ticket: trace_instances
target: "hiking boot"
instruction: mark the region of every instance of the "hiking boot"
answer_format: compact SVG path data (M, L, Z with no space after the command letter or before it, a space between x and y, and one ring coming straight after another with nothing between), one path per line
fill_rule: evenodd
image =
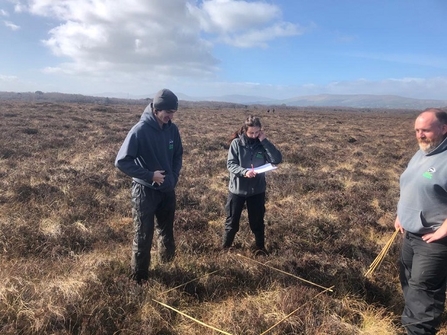
M233 247L232 246L228 246L222 245L220 249L222 253L229 253L233 251Z
M269 252L264 248L262 249L258 249L254 251L254 255L255 257L260 256L269 256Z
M252 251L254 256L267 256L270 254L264 246L256 246L256 245L252 247Z
M130 275L130 279L131 279L137 283L138 285L142 285L148 281L148 275L143 275L139 273L134 273Z
M223 240L222 247L225 248L230 248L232 245L234 241L235 235L235 233L231 232L224 232L223 236Z

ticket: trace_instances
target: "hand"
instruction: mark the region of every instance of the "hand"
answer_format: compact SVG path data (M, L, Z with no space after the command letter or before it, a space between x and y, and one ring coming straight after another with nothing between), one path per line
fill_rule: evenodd
M260 130L258 137L259 141L261 141L265 139L266 137L266 136L263 130Z
M160 185L164 182L165 176L165 171L163 170L156 170L158 171L154 171L153 178L152 177L153 182L152 184L156 183L156 184Z
M250 170L249 170L245 173L245 177L250 178L254 178L256 176L256 172L254 171L253 164Z
M395 229L401 231L399 232L404 233L404 230L400 223L400 221L398 217L396 216L395 222L394 225Z
M434 233L429 233L422 236L422 240L423 240L428 243L434 242L447 236L447 227L444 223L442 226L437 229Z

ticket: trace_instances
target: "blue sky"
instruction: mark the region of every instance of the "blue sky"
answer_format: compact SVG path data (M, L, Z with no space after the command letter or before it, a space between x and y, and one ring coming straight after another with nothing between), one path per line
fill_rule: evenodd
M204 97L237 94L281 99L318 94L385 94L424 99L447 99L447 0L261 0L257 1L227 0L194 1L190 0L28 0L0 0L0 91L27 92L40 91L112 96L147 97L164 87L192 97Z

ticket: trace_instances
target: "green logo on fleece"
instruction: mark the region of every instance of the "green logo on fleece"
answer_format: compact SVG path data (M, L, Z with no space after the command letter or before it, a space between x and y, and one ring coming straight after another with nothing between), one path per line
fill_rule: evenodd
M427 178L428 179L432 179L432 174L431 173L427 171L428 172L424 172L423 177Z
M434 167L429 168L426 172L424 172L423 176L428 179L432 179L434 171L435 172L436 172L436 168Z

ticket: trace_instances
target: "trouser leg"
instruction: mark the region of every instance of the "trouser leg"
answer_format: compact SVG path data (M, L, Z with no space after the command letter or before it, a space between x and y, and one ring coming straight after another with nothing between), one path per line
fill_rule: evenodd
M240 219L243 208L245 202L245 198L234 194L230 192L227 198L227 201L225 206L226 216L225 226L223 238L223 247L227 248L231 246L234 240L235 236L239 229Z
M255 244L258 249L264 249L265 231L264 221L265 209L265 192L247 198L247 206L249 222L250 228L253 233L255 237Z
M402 324L410 335L428 334L436 334L436 330L440 322L441 315L444 309L447 274L447 239L429 243L424 242L421 237L410 233L405 233L405 237L403 242L400 265L400 278L405 300L405 305L402 317Z
M167 262L171 261L174 257L175 253L175 243L173 231L173 226L175 213L176 199L175 192L173 191L171 192L162 194L162 201L160 202L155 214L157 219L156 225L158 246L158 252L159 258L161 262Z
M154 216L157 202L154 198L154 191L138 183L134 182L132 185L131 197L132 207L132 212L134 227L134 237L132 247L132 255L131 264L132 274L135 280L147 279L150 263L150 253L154 230Z

